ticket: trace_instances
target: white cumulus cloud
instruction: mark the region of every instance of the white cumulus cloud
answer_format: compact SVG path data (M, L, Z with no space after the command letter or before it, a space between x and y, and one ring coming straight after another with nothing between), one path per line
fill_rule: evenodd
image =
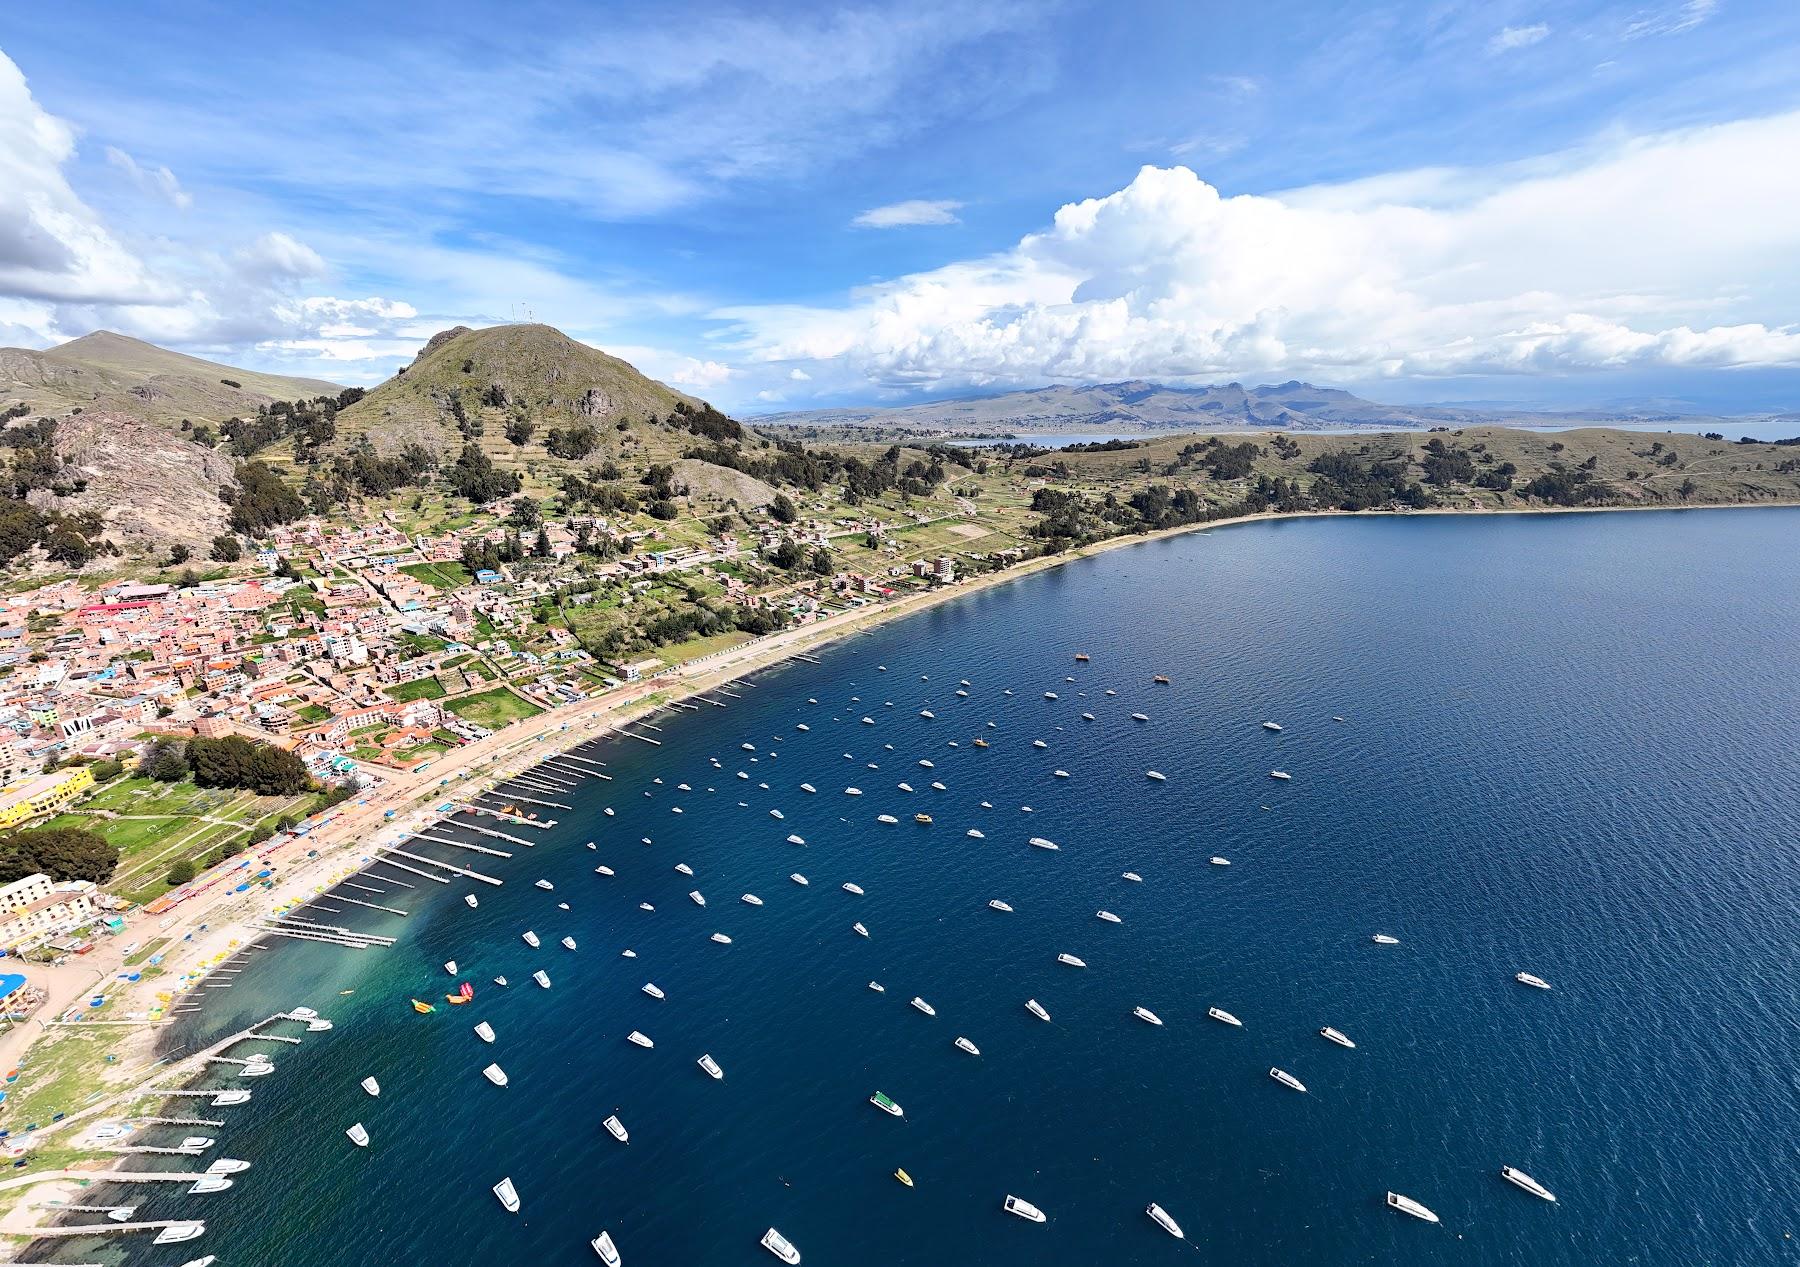
M917 226L934 226L960 223L955 213L964 205L960 201L912 199L864 210L851 221L855 227L882 229Z
M1225 195L1186 168L1145 167L1123 190L1061 207L1049 226L1003 251L860 289L838 307L752 306L722 310L727 345L744 361L804 365L836 386L955 387L1148 377L1168 379L1308 375L1337 380L1664 367L1800 366L1800 217L1800 167L1777 158L1800 150L1800 112L1626 140L1502 168L1416 172L1269 195Z

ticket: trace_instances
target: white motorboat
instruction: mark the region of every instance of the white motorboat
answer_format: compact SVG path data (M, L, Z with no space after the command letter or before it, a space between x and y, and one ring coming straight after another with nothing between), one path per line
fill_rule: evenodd
M1283 1085L1300 1092L1306 1092L1306 1087L1296 1077L1277 1067L1270 1067L1269 1076Z
M1531 973L1521 972L1515 974L1515 980L1522 984L1543 990L1549 990L1553 987L1545 980Z
M181 1243L198 1238L205 1232L205 1224L198 1222L183 1222L171 1224L162 1228L152 1242L156 1245Z
M376 1078L372 1076L364 1078L360 1084L362 1089L369 1095L377 1098L380 1094L380 1087Z
M1183 1239L1184 1235L1180 1226L1161 1206L1152 1201L1146 1208L1146 1214L1161 1228L1177 1239Z
M595 874L610 877L615 875L614 870L608 866L602 865L595 868Z
M1002 900L996 899L991 899L987 904L989 908L994 910L1008 913L1012 912L1014 908L1008 903Z
M788 843L799 846L804 846L806 842L803 837L796 834L790 834L786 839Z
M221 1158L208 1165L205 1173L216 1175L225 1175L242 1173L250 1168L251 1162L230 1158Z
M701 1056L697 1062L700 1068L715 1080L723 1080L723 1073L721 1068L713 1057L708 1053Z
M784 813L779 809L772 808L768 812L771 817L780 820L785 818Z
M971 828L966 831L966 837L974 839L985 839L985 834L978 829Z
M550 977L542 970L540 969L533 972L533 980L542 988L550 988L551 984Z
M879 982L871 980L868 984L870 990L879 993L885 993L885 987Z
M1281 781L1289 781L1293 778L1290 773L1279 770L1270 770L1269 777L1274 780Z
M702 907L706 906L706 900L703 894L698 890L693 890L688 893L689 898L697 905Z
M506 1177L494 1185L492 1190L504 1208L510 1213L517 1213L520 1207L520 1200L513 1182L510 1177Z
M1042 849L1052 851L1059 850L1060 846L1054 842L1046 838L1034 836L1030 838L1028 843L1033 846Z
M865 895L865 890L859 885L853 882L846 882L841 885L842 890L848 893L859 896Z
M1162 772L1153 769L1146 771L1146 777L1153 781L1166 782L1167 778Z
M503 1069L496 1063L491 1063L481 1071L490 1083L498 1087L506 1087L509 1082L508 1077Z
M1335 1044L1353 1050L1357 1044L1341 1031L1329 1026L1322 1028L1319 1032L1322 1037Z
M535 882L535 887L543 890L550 891L554 889L554 884L546 879L540 879Z
M1130 882L1138 883L1142 883L1142 877L1137 873L1128 871L1121 874L1123 879Z
M863 794L860 788L852 787L846 787L844 791L844 795L860 797Z
M903 1117L903 1111L902 1107L882 1092L878 1091L869 1096L869 1103L891 1116Z
M1028 1201L1010 1194L1003 1199L1003 1211L1034 1223L1045 1223L1046 1217L1040 1209Z
M915 789L909 783L903 781L897 784L897 789L911 794Z
M807 877L800 873L791 873L789 878L794 883L803 887L810 885Z
M205 1176L197 1181L186 1190L189 1195L208 1195L230 1189L234 1183L233 1179L217 1176ZM124 1222L129 1220L115 1217L114 1221ZM114 1214L109 1214L108 1218L114 1218Z
M448 975L456 975L458 968L457 962L453 959L445 962L443 966Z
M801 790L809 794L816 794L817 789L809 783L803 783L799 785Z
M495 985L504 988L509 985L507 978L503 976L498 976L493 979Z
M607 1117L603 1122L605 1129L619 1142L624 1144L629 1142L629 1135L627 1130L623 1125L618 1116L614 1114Z
M1432 1211L1419 1202L1404 1195L1389 1191L1386 1195L1386 1203L1389 1208L1430 1223L1436 1224L1440 1222L1439 1217Z
M1261 724L1263 729L1273 732L1280 732L1283 728L1278 724L1272 721L1265 721Z
M1030 1013L1039 1019L1047 1022L1051 1020L1050 1015L1035 998L1030 998L1025 1003L1025 1007Z
M189 1136L183 1139L179 1147L184 1150L201 1151L211 1147L217 1142L213 1137Z
M1055 692L1045 691L1043 696L1045 700L1056 701L1059 697Z
M854 931L859 935L867 938L869 934L865 926L861 922L857 922L852 925Z
M1372 936L1371 940L1374 944L1381 945L1399 945L1399 939L1385 934L1378 934Z
M797 1248L772 1225L761 1238L760 1244L781 1261L792 1266L801 1263L801 1255Z
M887 824L895 824L899 822L898 818L892 815L883 813L877 816L878 821Z
M674 870L682 875L691 877L695 874L690 865L683 862L675 865Z
M1210 865L1226 867L1231 865L1230 860L1222 856L1215 855L1209 858Z
M646 982L641 988L641 992L650 997L660 1000L664 999L666 996L663 990L652 982Z
M1139 722L1146 722L1149 720L1148 716L1140 712L1135 712L1131 714L1132 720Z
M577 950L577 944L575 940L572 936L565 936L559 940L565 949L572 951Z
M1081 714L1081 719L1085 721L1092 722L1096 720L1093 714L1085 712Z
M621 1257L609 1232L603 1231L600 1235L592 1240L590 1244L605 1267L620 1267Z
M473 1031L483 1042L491 1044L495 1041L495 1032L490 1024L484 1020L478 1023L473 1027Z
M935 1009L927 1002L918 996L914 996L910 1001L911 1006L929 1017L936 1017Z
M637 957L635 950L628 948L621 951L621 956L627 958L631 958L633 959Z
M721 933L713 933L709 939L716 943L727 945L731 944L732 940L728 935Z
M1525 1172L1512 1167L1503 1165L1500 1171L1501 1176L1509 1182L1527 1192L1544 1200L1554 1203L1558 1200L1553 1193Z
M1061 779L1067 779L1071 777L1066 770L1058 769L1053 772L1053 777Z
M479 904L476 895L472 894L465 894L464 901L471 908L477 908Z
M359 1147L368 1147L370 1138L366 1129L362 1123L358 1122L346 1129L346 1134L353 1144Z
M1047 749L1048 745L1045 741L1039 739L1032 742L1032 747L1039 749Z
M648 1049L654 1047L654 1042L640 1031L634 1030L627 1035L627 1040L635 1045Z
M929 719L934 719L935 715L929 710L921 710L918 715L922 718Z
M752 893L746 893L742 895L740 900L745 904L759 907L764 905L763 899Z
M1066 953L1060 953L1056 956L1058 962L1067 966L1078 968L1084 968L1087 966L1084 960L1074 955Z
M1139 1019L1155 1026L1163 1026L1163 1021L1153 1011L1137 1005L1133 1010L1133 1015Z
M1230 1012L1216 1007L1209 1007L1207 1013L1210 1018L1235 1027L1242 1027L1242 1021Z
M1112 912L1105 910L1097 910L1096 917L1102 921L1117 924L1122 923L1121 918Z
M655 908L654 905L648 902L639 902L639 909L648 912L654 912Z
M541 944L538 936L534 930L527 930L521 935L524 943L533 948L538 948Z
M976 1045L966 1037L958 1036L954 1041L954 1045L960 1050L973 1056L979 1056L980 1052Z

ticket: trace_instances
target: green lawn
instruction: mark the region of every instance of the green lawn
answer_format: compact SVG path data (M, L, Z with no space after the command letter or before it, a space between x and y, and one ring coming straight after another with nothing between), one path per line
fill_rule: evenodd
M466 720L491 729L498 729L508 724L534 716L544 710L503 687L497 689L448 701L444 706Z
M423 563L404 566L400 570L420 581L441 590L461 588L473 583L473 575L459 562Z
M435 678L428 677L384 688L384 692L397 701L404 702L425 699L438 699L444 695L445 691Z
M307 724L313 724L329 719L332 715L330 710L321 705L308 703L293 711L296 717L300 721Z

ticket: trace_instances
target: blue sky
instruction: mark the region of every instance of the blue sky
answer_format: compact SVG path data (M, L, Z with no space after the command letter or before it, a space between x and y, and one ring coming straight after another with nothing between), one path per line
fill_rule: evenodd
M1136 377L1182 382L1310 378L1391 400L1484 399L1565 405L1657 397L1725 410L1800 406L1800 163L1800 7L1787 0L1647 0L1641 3L926 3L906 5L442 4L431 15L325 3L299 14L224 3L8 7L0 35L0 342L41 346L104 326L252 367L372 384L394 371L437 328L535 316L739 413Z

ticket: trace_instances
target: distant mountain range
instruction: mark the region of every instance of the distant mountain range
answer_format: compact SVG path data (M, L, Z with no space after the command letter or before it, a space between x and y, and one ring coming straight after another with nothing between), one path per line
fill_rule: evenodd
M276 400L297 400L337 394L343 388L330 382L247 371L190 356L109 331L97 331L48 350L0 348L0 410L22 401L35 413L56 415L72 410L123 412L153 423L217 423L235 415L252 415L258 407Z
M885 429L900 432L958 434L1179 431L1268 429L1409 428L1487 424L1525 426L1630 425L1658 429L1708 416L1626 409L1550 413L1518 409L1379 404L1343 390L1298 381L1251 387L1236 383L1185 388L1132 379L1124 382L1075 386L1059 386L889 408L865 407L778 413L755 418L758 426L787 425L823 430Z

